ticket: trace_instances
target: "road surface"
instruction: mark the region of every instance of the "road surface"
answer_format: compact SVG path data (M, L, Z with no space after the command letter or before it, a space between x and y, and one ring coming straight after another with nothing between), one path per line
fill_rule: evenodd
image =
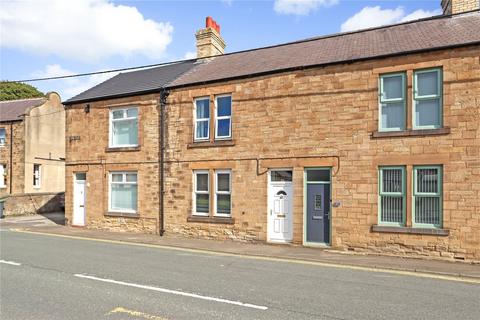
M3 228L0 233L0 319L155 319L404 319L480 319L480 284L378 272L277 261L194 251L76 239L11 231Z

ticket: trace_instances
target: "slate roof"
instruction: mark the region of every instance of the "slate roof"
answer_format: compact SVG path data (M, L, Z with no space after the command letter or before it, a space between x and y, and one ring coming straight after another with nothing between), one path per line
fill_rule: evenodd
M218 56L198 66L190 72L181 76L171 83L171 87L191 85L249 76L289 70L306 67L318 66L390 56L472 44L480 44L480 11L450 16L441 16L388 26L316 38L275 46L262 48Z
M0 122L18 121L23 120L21 117L30 107L38 106L44 103L47 100L44 98L36 98L32 99L28 99L5 101L0 101Z
M314 38L273 46L226 54L208 59L182 61L154 68L120 74L68 100L64 104L70 104L152 92L163 87L172 88L213 82L317 66L351 62L398 55L480 44L480 10L468 13L446 16L439 16L392 25Z
M195 64L194 60L190 61L176 62L153 68L129 72L121 73L73 97L62 103L67 105L75 103L91 101L103 99L157 91L182 74L193 68Z

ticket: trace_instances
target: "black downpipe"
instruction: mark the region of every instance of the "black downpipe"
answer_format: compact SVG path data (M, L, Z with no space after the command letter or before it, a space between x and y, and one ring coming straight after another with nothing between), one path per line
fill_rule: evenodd
M13 194L12 188L13 174L13 132L13 123L11 123L10 126L10 169L8 173L9 179L9 186L10 194Z
M167 104L167 98L170 92L163 87L160 92L160 146L159 150L160 156L160 164L159 168L160 174L160 180L159 184L160 190L159 204L160 208L159 217L159 232L160 236L163 236L165 231L164 226L164 167L165 161L164 157L165 149L165 136L164 129L165 115L165 111Z

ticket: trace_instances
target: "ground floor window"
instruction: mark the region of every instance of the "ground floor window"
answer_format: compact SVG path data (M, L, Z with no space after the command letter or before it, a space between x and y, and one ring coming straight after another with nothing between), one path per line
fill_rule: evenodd
M119 212L136 213L137 211L138 188L137 187L137 172L111 172L109 175L109 184L110 188L109 199L109 211L115 212Z
M379 224L387 224L403 226L405 223L406 196L405 179L405 167L381 167L379 170Z
M409 165L407 166L383 166L379 167L378 198L378 223L382 225L399 226L405 226L407 221L407 216L411 218L408 226L424 228L442 228L442 204L443 200L442 195L442 173L443 167L440 165ZM411 196L411 205L407 206L407 190L409 198ZM411 178L407 186L407 175Z
M414 209L413 214L414 218L413 221L414 225L420 226L441 227L442 215L442 170L441 166L415 166L413 171L414 173L413 182L414 186L413 191L413 201Z
M215 215L224 216L230 216L231 212L231 170L219 170L215 172Z
M33 187L36 188L40 188L41 186L41 165L39 164L34 164L33 167Z
M218 170L193 170L193 202L192 215L199 216L209 216L230 217L232 204L231 197L231 170L227 169L222 169ZM211 185L212 192L210 192L210 187Z
M210 207L209 202L210 202L209 183L209 170L195 170L194 173L194 194L193 215L197 215L208 216L210 211Z

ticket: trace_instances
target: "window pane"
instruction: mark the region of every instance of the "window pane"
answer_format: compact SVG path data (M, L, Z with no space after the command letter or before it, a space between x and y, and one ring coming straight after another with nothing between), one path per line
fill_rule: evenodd
M403 197L399 196L381 196L381 221L384 222L399 223L403 223Z
M196 194L196 212L199 213L209 213L209 194Z
M129 184L112 184L111 189L111 209L116 210L124 210L137 211L137 186Z
M198 119L202 119L209 118L209 100L207 99L203 99L199 100L196 100L196 118Z
M400 129L405 129L405 113L404 106L403 102L401 103L395 103L383 104L381 110L381 123L383 129L391 129L395 128Z
M417 169L417 187L416 189L417 193L438 193L439 174L438 169L434 168L429 169Z
M130 120L128 121L121 121L113 123L113 145L117 146L124 145L138 145L138 124L136 120Z
M403 192L402 183L403 177L403 173L401 169L382 169L382 192L391 193L401 193Z
M112 174L112 182L122 182L123 180L123 175L121 174Z
M115 110L112 112L113 118L114 119L119 119L123 118L123 112L125 111L121 110Z
M0 128L0 145L2 145L6 143L6 130L4 128Z
M220 137L229 137L230 135L230 119L220 119L222 120L218 120L218 129L217 136Z
M222 191L229 192L230 190L230 174L226 173L218 173L217 176L217 189L218 191Z
M227 97L218 97L217 100L217 105L218 111L217 109L218 116L230 116L231 114L231 97L229 96L225 96Z
M209 184L208 174L206 173L197 173L196 176L196 190L199 191L208 191L208 182Z
M136 108L130 108L132 109L128 109L127 112L127 117L138 117L138 109Z
M400 75L396 76L383 77L383 98L384 100L393 99L403 99L403 77Z
M272 171L271 174L271 181L273 182L292 181L292 171Z
M307 181L312 182L329 182L330 180L330 174L329 170L308 170L307 173Z
M86 173L76 173L75 176L76 176L76 180L78 180L85 181L86 179Z
M197 139L208 138L209 132L209 122L208 120L205 120L201 121L197 121L196 136Z
M422 100L416 101L415 112L415 126L440 126L440 103L439 99L432 99L430 100Z
M217 196L217 213L222 214L230 214L231 212L231 195L219 194Z
M426 72L418 73L416 74L417 88L417 96L439 95L438 88L438 72L436 71L432 71L430 72Z
M421 197L417 196L415 199L415 223L426 224L440 225L440 197Z
M126 182L137 182L137 174L126 174Z

